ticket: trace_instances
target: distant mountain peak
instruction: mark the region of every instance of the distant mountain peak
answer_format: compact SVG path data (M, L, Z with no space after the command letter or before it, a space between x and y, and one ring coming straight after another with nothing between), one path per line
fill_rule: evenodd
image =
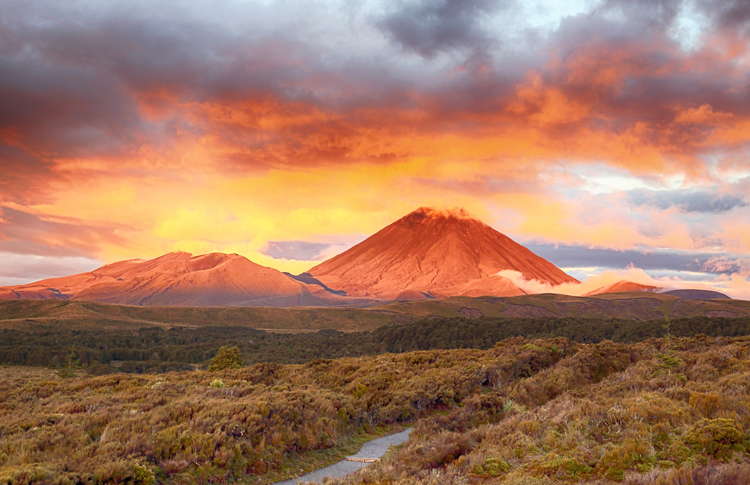
M584 294L583 296L591 296L614 293L643 292L657 292L663 288L660 287L643 284L625 280L621 280L614 283L595 289Z
M349 296L372 296L382 298L396 298L400 295L412 295L427 294L439 297L445 296L485 294L499 296L511 296L525 293L508 279L500 277L489 279L502 270L518 270L524 277L555 285L577 281L549 262L479 220L472 217L463 209L439 210L427 207L421 207L386 227L357 245L309 270L309 274L333 290L345 291Z

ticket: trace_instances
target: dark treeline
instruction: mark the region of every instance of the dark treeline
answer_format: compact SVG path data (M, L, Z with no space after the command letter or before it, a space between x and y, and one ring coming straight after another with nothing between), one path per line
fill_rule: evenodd
M668 334L675 337L686 337L703 334L715 337L722 336L739 336L750 335L750 318L695 317L682 319L641 321L618 319L568 318L558 319L538 318L533 319L483 318L472 320L461 318L451 318L421 321L416 323L380 327L372 332L373 340L379 344L380 348L388 352L401 352L417 350L467 348L486 349L492 347L498 341L519 336L530 338L542 338L565 337L580 343L596 343L606 340L625 343L635 343L651 338L661 338Z
M206 364L222 346L238 346L245 365L263 362L273 362L285 364L304 363L315 359L363 356L388 352L395 353L417 350L470 348L481 349L491 348L498 341L519 336L534 338L566 337L577 342L594 343L606 340L628 343L669 335L676 337L704 334L711 336L735 336L750 335L750 318L720 318L697 317L687 319L640 321L609 319L574 318L552 319L545 318L531 319L485 318L474 319L452 318L424 320L408 324L381 327L371 332L346 333L333 330L322 330L315 333L278 334L242 327L163 328L145 327L138 330L99 331L57 329L52 327L0 330L0 364L56 366L64 365L73 348L80 363L94 374L117 372L139 373L187 370Z
M101 332L86 330L60 330L51 328L22 330L12 329L0 330L0 364L56 366L64 364L72 348L81 365L88 367L88 371L95 374L115 372L144 373L190 370L209 361L222 346L239 346L244 364L264 362L301 363L327 356L358 356L379 353L369 345L370 335L366 333L348 334L341 332L324 330L310 334L278 334L242 327L207 327L197 328L175 327L168 329L156 327L144 327L138 330L120 330Z

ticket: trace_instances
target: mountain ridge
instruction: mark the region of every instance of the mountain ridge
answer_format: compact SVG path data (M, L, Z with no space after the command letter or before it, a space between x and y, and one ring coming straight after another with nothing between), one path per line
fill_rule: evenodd
M530 293L501 272L509 269L527 280L536 280L551 286L578 282L559 268L461 209L443 210L421 207L390 224L350 249L298 275L294 275L259 265L238 254L210 253L196 256L182 251L171 252L153 259L131 259L108 264L90 272L0 288L0 299L24 299L79 300L142 306L345 306L367 306L387 301L440 299L457 296L480 297L484 296L513 297ZM663 289L624 280L592 291L583 296L634 291L653 292Z
M90 272L59 278L54 278L19 286L0 288L0 298L11 299L70 299L145 306L164 305L193 306L244 306L253 304L274 306L329 305L327 293L297 281L272 268L259 265L238 254L212 253L195 256L189 253L178 251L148 260L129 260L109 264Z

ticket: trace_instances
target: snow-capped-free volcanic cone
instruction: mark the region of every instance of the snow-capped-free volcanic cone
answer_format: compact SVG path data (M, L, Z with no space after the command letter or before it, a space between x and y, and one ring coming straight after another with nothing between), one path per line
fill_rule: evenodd
M460 295L479 296L484 295L511 296L525 293L507 278L496 275L501 270L518 271L526 278L554 285L578 282L559 268L479 220L471 217L462 209L442 211L423 207L407 215L341 254L312 268L308 273L333 290L343 290L350 296L390 298L440 297Z

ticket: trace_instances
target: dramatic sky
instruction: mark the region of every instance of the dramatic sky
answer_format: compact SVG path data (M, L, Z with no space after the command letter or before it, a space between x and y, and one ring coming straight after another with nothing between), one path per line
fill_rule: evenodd
M750 299L750 3L745 0L610 0L594 1L448 0L380 1L360 0L139 2L3 0L0 18L0 284L7 285L89 270L116 260L154 257L173 250L237 252L260 264L298 273L354 244L419 206L461 207L581 279L615 271L675 284L702 284Z

